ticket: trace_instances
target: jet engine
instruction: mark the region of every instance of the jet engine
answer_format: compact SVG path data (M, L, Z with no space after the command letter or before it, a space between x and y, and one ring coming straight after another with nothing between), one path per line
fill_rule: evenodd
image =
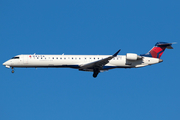
M136 55L138 54L131 53L127 53L126 55L126 59L129 60L136 60L141 58L143 57Z

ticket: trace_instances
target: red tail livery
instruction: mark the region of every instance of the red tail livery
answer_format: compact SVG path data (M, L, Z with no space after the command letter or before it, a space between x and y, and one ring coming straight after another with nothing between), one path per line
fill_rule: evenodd
M171 45L174 43L159 42L157 42L153 48L146 54L140 55L143 56L156 58L160 58L167 47L169 49L173 49L173 47Z

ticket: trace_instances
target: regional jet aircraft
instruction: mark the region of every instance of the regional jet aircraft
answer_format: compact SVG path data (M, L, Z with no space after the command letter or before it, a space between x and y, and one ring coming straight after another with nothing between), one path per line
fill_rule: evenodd
M59 55L39 55L35 54L23 55L18 55L3 63L3 65L7 67L8 68L12 68L12 73L14 73L14 69L15 67L28 68L48 68L52 67L59 68L72 68L77 69L81 71L88 71L93 72L93 77L96 78L99 73L105 71L116 68L137 68L146 66L159 63L163 61L164 60L160 59L161 55L162 55L166 48L171 49L173 49L171 45L174 43L158 42L155 45L148 53L144 54L138 55L134 53L128 53L125 55L119 55L117 54L121 51L119 49L115 54L111 55L63 55L65 54Z

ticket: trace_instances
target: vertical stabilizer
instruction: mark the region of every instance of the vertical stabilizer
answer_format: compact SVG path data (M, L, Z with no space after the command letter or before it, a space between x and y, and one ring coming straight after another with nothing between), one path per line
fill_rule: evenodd
M164 52L166 48L169 49L173 49L173 47L171 45L174 43L161 42L157 42L153 48L147 53L145 54L140 55L143 56L156 58L160 58Z

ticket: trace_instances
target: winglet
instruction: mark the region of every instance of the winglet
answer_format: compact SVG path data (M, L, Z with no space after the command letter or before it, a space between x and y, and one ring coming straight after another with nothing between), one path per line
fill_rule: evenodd
M114 57L116 57L121 50L121 49L117 51L113 56Z

